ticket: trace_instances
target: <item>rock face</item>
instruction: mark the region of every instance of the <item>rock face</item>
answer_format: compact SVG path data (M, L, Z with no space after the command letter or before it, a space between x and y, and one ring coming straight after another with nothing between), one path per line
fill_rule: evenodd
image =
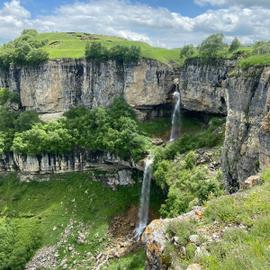
M124 95L129 104L143 112L145 105L148 109L145 113L154 109L159 110L158 106L162 105L166 99L166 89L168 89L167 83L172 83L165 80L170 69L168 66L155 61L147 60L143 60L137 65L121 65L113 61L109 61L102 63L91 62L84 60L55 60L38 66L30 67L12 67L8 72L0 71L0 87L6 87L20 94L22 107L28 110L33 110L43 114L51 114L62 113L76 106L83 105L92 108L98 106L109 106L115 97ZM140 117L145 117L145 114Z
M227 99L228 111L226 127L225 141L223 149L223 159L222 166L228 188L232 191L238 190L240 182L242 182L248 177L257 173L260 165L259 160L265 160L264 164L269 162L266 161L269 154L265 153L270 150L266 148L269 140L268 136L261 136L261 143L260 140L260 130L263 118L267 115L267 101L270 88L269 89L270 68L251 68L243 72L239 70L224 82L227 90Z
M244 71L238 70L233 61L222 61L209 64L196 60L191 61L181 68L175 69L167 65L151 60L142 60L136 65L120 65L115 62L96 63L83 60L56 60L34 67L13 67L8 71L0 70L0 87L7 87L20 94L22 107L28 110L35 110L42 114L44 120L48 120L58 118L66 111L75 106L84 105L90 108L102 105L107 107L116 96L124 96L127 101L134 109L141 120L166 114L171 115L171 97L173 92L179 88L181 95L181 108L191 111L227 115L226 132L222 165L226 184L231 191L237 190L241 182L251 175L256 174L259 166L264 167L270 165L270 155L268 150L270 146L270 130L260 129L262 120L267 118L270 106L268 94L270 68L251 68Z
M194 60L187 63L180 71L180 84L179 86L181 94L181 98L182 108L192 111L211 113L217 114L226 115L227 111L226 101L227 97L226 94L226 90L221 83L225 80L230 69L234 66L234 62L230 61L219 63L212 65L202 63L198 60Z
M93 172L92 178L95 179L100 180L112 187L119 185L128 185L134 183L133 176L133 172L141 170L129 162L124 161L110 154L97 152L96 153L87 152L83 153L73 153L64 156L58 155L28 156L24 156L13 154L2 156L0 160L0 172L12 172L14 171L19 172L21 181L40 180L47 180L51 174L55 174L78 171L89 171Z

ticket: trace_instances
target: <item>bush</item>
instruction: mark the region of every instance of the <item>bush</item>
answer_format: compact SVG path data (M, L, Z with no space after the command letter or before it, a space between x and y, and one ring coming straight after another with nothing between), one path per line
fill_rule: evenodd
M32 64L38 64L48 60L49 57L47 52L42 49L46 42L37 40L37 31L31 29L29 30L24 30L19 38L16 39L3 46L0 52L0 65L7 68L11 64L25 65Z
M94 60L102 62L103 61L105 61L109 59L109 53L108 49L104 46L101 45L101 43L97 43L95 42L93 43L89 43L86 45L85 54L86 58L90 60Z
M8 102L13 103L15 103L19 104L20 102L20 98L18 94L10 91L8 89L4 88L0 88L0 106L8 105L7 104Z
M34 227L25 234L24 232L25 228L19 227L16 223L16 221L5 218L0 218L0 269L11 269L18 270L23 269L28 260L33 256L34 252L39 246L41 242L41 238L39 232Z
M38 113L37 113L33 111L27 111L20 113L14 123L14 127L16 131L20 132L25 131L29 129L35 124L41 122L39 118Z
M86 46L85 53L85 57L90 60L93 60L98 62L102 62L108 60L114 60L119 63L136 63L139 61L141 54L140 48L135 46L130 46L132 47L117 45L109 49L100 43L93 42L95 43L88 43Z
M212 196L216 196L222 194L221 179L221 175L211 176L208 173L207 168L201 165L201 166L196 165L197 155L193 152L189 152L184 158L182 157L173 162L174 161L163 160L155 164L154 176L156 181L162 188L167 187L168 191L166 202L161 207L160 212L162 216L169 217L174 217L185 212L195 205L202 204Z

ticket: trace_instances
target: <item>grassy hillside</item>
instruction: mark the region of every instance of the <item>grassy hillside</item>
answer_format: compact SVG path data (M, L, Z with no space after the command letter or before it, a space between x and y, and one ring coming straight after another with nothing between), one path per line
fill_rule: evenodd
M109 48L116 45L120 45L129 46L133 45L141 47L142 57L157 60L164 63L175 62L179 62L179 49L174 49L170 50L162 48L157 48L153 47L146 43L127 40L122 38L110 36L96 35L89 34L83 33L75 33L41 33L37 36L39 40L47 40L48 42L44 49L49 53L50 59L67 58L80 58L84 57L85 47L88 42L98 42L104 45Z
M61 175L53 177L55 181L43 182L19 183L14 175L5 176L0 178L0 269L23 269L23 265L30 259L38 248L49 246L55 246L60 243L57 247L58 259L59 262L65 260L69 268L73 265L76 269L86 269L95 263L95 256L107 246L110 242L109 228L114 217L124 213L132 206L137 206L140 194L140 184L129 187L122 187L114 191L98 182L93 182L91 173L70 173L72 174ZM153 191L152 207L157 204L160 197ZM77 239L80 232L84 233L85 239L85 243L78 243ZM67 248L72 247L72 252ZM74 266L74 259L77 261Z
M223 196L210 201L206 205L206 210L201 222L172 223L168 231L169 236L178 236L181 241L176 245L168 244L167 251L171 258L175 258L180 265L184 267L193 263L198 263L206 270L216 270L220 269L225 270L262 270L269 269L270 261L269 249L270 237L270 170L266 170L263 174L263 178L265 182L262 186L258 186L247 191L240 192L231 196ZM191 234L196 241L192 241ZM187 253L182 253L184 249Z

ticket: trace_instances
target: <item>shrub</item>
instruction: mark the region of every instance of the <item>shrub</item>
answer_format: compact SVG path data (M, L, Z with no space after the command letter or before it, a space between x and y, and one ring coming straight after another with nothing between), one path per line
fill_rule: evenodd
M92 42L94 43L88 43L86 46L85 53L85 57L90 60L93 60L98 62L102 62L108 60L114 60L119 63L136 63L139 61L141 54L140 48L135 46L130 46L132 47L118 45L114 46L110 49L109 49L100 43Z
M4 88L0 88L0 106L8 105L7 104L8 102L13 103L15 103L19 104L20 102L20 98L18 94L10 91L8 89Z
M7 218L0 218L0 269L11 269L18 270L23 269L26 263L33 255L35 250L39 247L41 240L40 234L35 227L31 228L25 235L24 228L20 228L16 223L16 221L11 220Z
M16 131L20 132L25 131L29 129L36 123L37 123L41 122L37 113L33 111L26 111L21 113L20 113L14 123L14 127Z
M20 65L37 64L48 60L49 57L47 52L42 49L46 42L37 40L37 31L31 29L29 30L24 30L19 38L16 39L3 46L0 52L0 65L4 67L8 67L11 63Z
M105 61L109 59L109 52L107 48L100 43L92 42L94 43L89 43L86 45L85 54L86 58L90 60L95 60L100 62Z
M222 192L220 174L213 176L209 176L207 169L203 166L196 165L197 156L194 152L190 152L184 157L179 158L176 162L165 160L163 160L155 164L154 176L156 181L162 188L167 187L168 191L166 202L161 207L160 212L162 216L173 217L185 212L195 205L202 204L212 196L219 196Z

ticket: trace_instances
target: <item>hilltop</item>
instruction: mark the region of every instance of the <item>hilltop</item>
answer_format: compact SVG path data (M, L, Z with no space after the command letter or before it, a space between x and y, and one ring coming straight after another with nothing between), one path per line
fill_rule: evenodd
M49 54L49 59L70 58L76 59L84 57L85 47L87 43L97 42L109 48L116 45L129 46L137 46L141 48L142 57L157 60L164 63L168 63L172 61L177 61L179 58L179 49L169 49L153 47L145 42L133 41L117 37L101 35L83 33L77 32L68 32L66 33L60 32L58 33L39 33L37 37L40 41L47 41L44 48Z

